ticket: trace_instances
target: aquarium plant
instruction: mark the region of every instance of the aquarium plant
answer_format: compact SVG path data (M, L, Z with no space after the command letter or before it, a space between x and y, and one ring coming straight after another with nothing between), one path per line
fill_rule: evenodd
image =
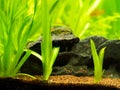
M53 49L52 44L51 29L51 22L50 24L51 20L49 13L48 4L47 0L41 0L42 8L42 14L43 12L42 17L42 35L41 50L42 58L43 72L43 78L44 80L48 80L49 77L52 71L52 67L58 54L59 50L59 49L58 47L54 47Z
M52 44L51 28L53 17L53 11L57 9L55 8L59 2L60 1L50 1L48 6L48 0L37 0L35 1L40 1L39 8L40 6L40 12L41 12L39 16L40 18L41 23L40 21L41 34L39 38L43 39L42 40L40 44L41 48L40 46L41 50L41 56L40 53L38 53L32 50L28 50L30 51L32 55L36 56L40 61L41 59L43 70L43 80L48 80L50 75L52 71L52 68L57 56L59 51L59 47L53 47ZM55 18L54 19L55 21Z
M30 10L30 8L29 3L32 1L28 0L0 0L0 76L3 77L11 77L16 76L19 71L19 70L30 55L31 54L31 50L28 50L26 47L30 40L33 40L32 36L37 38L40 34L39 32L39 35L36 32L41 29L38 28L38 24L40 25L39 21L36 20L38 20L37 17L39 13L38 12L36 16L36 12L37 0L34 0L33 4L34 10Z
M98 35L96 36L101 36L105 37L109 39L119 39L119 34L117 33L120 33L119 27L120 19L120 8L119 10L120 4L119 6L120 1L118 0L101 0L101 1L94 11L90 14L90 16L89 21L90 25L82 36L81 38L85 38L89 36Z
M58 9L56 12L54 17L57 17L56 21L55 19L53 23L61 25L63 25L67 26L71 28L73 34L78 37L81 38L89 27L90 27L91 23L90 20L91 22L91 15L94 11L100 4L102 0L75 0L77 1L69 0L60 0L59 7L57 7ZM61 6L63 7L60 7Z
M90 25L90 16L93 11L98 7L101 1L102 0L88 0L82 1L84 0L79 0L80 2L79 1L79 6L80 8L78 13L79 15L76 22L75 26L73 30L73 35L74 33L77 37L81 38L89 27Z
M101 10L102 8L105 12L103 17L106 18L104 17L108 17L108 19L106 21L107 24L108 22L109 28L106 29L107 34L106 34L105 38L106 37L110 39L120 39L119 32L120 34L120 29L119 31L120 25L120 4L119 6L120 0L103 0L101 6Z
M55 25L61 25L70 27L73 33L74 34L82 39L86 38L86 37L95 35L100 36L101 36L105 37L109 39L113 39L118 38L119 40L119 34L120 30L117 29L119 29L120 13L119 9L120 5L119 6L120 1L118 0L75 0L77 1L69 0L56 0L57 5L58 3L56 10L55 8L52 12L53 16L54 14L52 23ZM112 34L110 33L114 33L114 35Z
M97 52L94 41L91 39L90 42L91 47L91 51L93 59L94 65L94 79L95 83L98 83L101 79L103 75L103 63L104 55L105 47L100 50L99 54L97 54Z

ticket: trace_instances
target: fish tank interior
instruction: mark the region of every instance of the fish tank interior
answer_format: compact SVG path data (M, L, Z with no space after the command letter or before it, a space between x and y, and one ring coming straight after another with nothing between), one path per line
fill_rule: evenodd
M0 62L0 87L6 89L25 90L38 90L42 88L46 89L53 88L57 89L57 87L60 89L77 89L88 90L89 88L92 90L99 90L96 88L101 88L101 90L120 90L120 28L120 0L0 0Z
M102 36L103 36L109 39L119 39L119 32L120 34L119 26L120 18L119 14L120 10L119 11L120 7L119 5L120 1L118 0L97 0L99 1L92 0L86 1L88 0L75 0L77 1L69 0L64 0L66 1L60 0L52 0L50 1L48 0L49 4L49 13L52 19L51 24L51 26L67 26L72 30L73 34L74 34L82 39L86 38L86 37L95 35ZM33 13L33 6L34 8L33 1L31 0L29 0L29 4L30 8L29 13ZM38 3L40 3L39 1Z
M119 32L120 34L119 25L120 20L119 17L119 9L120 11L119 2L120 4L119 0L99 0L95 2L94 0L88 0L90 1L83 0L79 0L75 1L71 0L61 1L61 6L58 6L58 10L56 10L57 16L58 17L53 23L54 25L58 24L59 25L64 25L70 27L72 31L75 35L81 37L79 38L83 39L90 36L96 35L105 37L109 39L119 39ZM78 33L80 34L77 34Z

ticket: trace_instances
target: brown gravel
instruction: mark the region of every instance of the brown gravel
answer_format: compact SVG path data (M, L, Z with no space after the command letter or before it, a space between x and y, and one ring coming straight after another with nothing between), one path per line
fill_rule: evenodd
M95 85L95 84L98 85L104 85L102 86L106 85L104 86L110 86L120 88L120 78L102 78L102 80L98 83L94 83L94 78L92 77L87 77L83 76L79 77L71 75L60 75L58 76L50 76L49 81L50 83L65 84L73 84L71 85L78 84L82 84ZM42 77L40 76L36 76L38 79L39 77L39 81Z
M18 89L14 89L17 90L43 90L42 88L44 88L44 90L52 89L54 88L54 90L68 89L77 90L120 90L120 78L102 78L102 80L98 83L94 83L94 77L82 76L79 77L71 75L66 75L50 76L51 77L47 80L49 81L44 81L43 78L43 76L37 75L33 78L29 77L25 75L26 76L22 75L24 76L15 77L14 79L12 78L0 78L0 87L3 88L7 88L5 89L10 90L14 88L20 88Z

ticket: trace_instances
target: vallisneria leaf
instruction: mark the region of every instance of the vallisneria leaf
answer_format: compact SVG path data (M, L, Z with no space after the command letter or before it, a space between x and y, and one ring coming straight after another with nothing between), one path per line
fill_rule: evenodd
M32 51L31 50L31 54L35 56L41 60L42 62L42 56L36 52Z
M50 67L51 69L58 55L59 51L59 47L54 47L52 51L51 61L50 63Z
M102 77L103 73L103 69L102 66L103 68L103 64L104 54L105 48L102 48L99 53L99 54L98 56L97 52L94 41L91 39L90 38L91 51L93 59L94 65L94 80L96 83L100 81Z
M105 47L101 49L99 53L99 56L101 68L102 68L103 64L104 57L105 49L107 47Z
M52 47L52 43L51 28L51 21L53 21L49 19L51 19L49 11L50 10L48 4L47 0L43 0L41 1L42 7L42 14L43 12L42 17L42 37L41 48L42 58L43 72L43 78L44 80L48 80L49 77L52 71L52 67L55 60L58 54L59 48L54 48Z
M23 67L23 65L28 58L31 54L31 53L28 49L25 54L22 59L21 59L19 63L15 69L12 74L13 74L13 77L20 69L22 65Z
M37 4L36 6L38 0L32 1L33 5L35 5L34 11L34 16L33 14L33 13L29 13L29 7L31 7L28 2L30 2L30 0L0 0L0 34L1 32L0 39L0 72L0 76L7 77L15 76L16 74L22 66L26 60L27 60L31 53L31 51L26 51L26 54L24 54L24 50L29 42L30 38L37 35L34 35L38 33L38 32L35 32L40 30L41 29L37 29L41 26L38 27L38 25L42 24L38 21L36 20L39 20L33 17L41 15L39 13L35 13L36 12ZM39 36L35 38L38 38L41 34L41 32L39 32L39 35ZM37 27L35 24L37 23Z
M93 58L94 66L95 70L97 70L98 69L100 65L98 64L100 64L99 61L99 57L97 53L95 45L93 40L90 40L91 48L91 50Z

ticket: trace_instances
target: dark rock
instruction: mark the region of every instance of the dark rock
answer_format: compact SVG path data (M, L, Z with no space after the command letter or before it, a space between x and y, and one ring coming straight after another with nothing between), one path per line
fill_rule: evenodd
M88 73L87 69L88 70L86 66L74 66L70 65L67 65L63 66L57 66L53 68L52 76L53 75L72 75L79 76L83 76L87 75L87 71Z
M116 68L117 72L119 72L120 75L120 62L116 64Z
M73 35L71 31L72 31L69 27L65 27L57 26L55 27L53 27L52 34L53 46L56 47L60 47L60 51L70 51L71 47L75 44L79 42L79 38Z
M105 59L109 59L107 58L114 59L111 61L116 62L114 61L119 62L120 62L120 48L119 50L120 46L120 40L110 40L108 41L107 41L104 43L100 45L98 49L105 47L106 47L105 52Z
M104 62L104 67L105 65L108 69L109 65L113 64L117 64L120 63L120 48L119 50L120 46L120 40L110 40L108 41L107 41L102 44L98 47L98 51L99 50L104 47L106 47L105 51ZM117 67L119 67L118 65Z
M64 74L80 76L85 75L90 75L88 76L94 75L94 67L92 58L91 54L90 43L90 39L92 39L95 43L97 50L98 53L103 47L106 47L105 51L104 64L103 62L104 76L107 77L107 76L114 77L119 77L120 69L120 48L119 50L120 44L120 40L109 40L103 37L99 36L94 36L86 38L87 39L80 40L72 35L69 31L64 32L64 34L61 32L60 31L58 35L57 32L54 32L52 35L55 37L53 38L52 36L53 42L53 46L58 47L60 47L60 51L54 64L53 68L52 75L66 75ZM23 66L21 70L21 72L32 74L42 74L42 62L34 56L31 55L29 59ZM40 53L40 41L42 40L38 40L30 46L31 49L39 53ZM56 35L56 36L54 35L55 33ZM67 38L67 39L65 38L66 36Z
M54 66L63 66L68 64L73 66L77 66L84 65L86 64L85 59L86 61L86 57L84 57L73 52L63 52L59 53L59 54L55 62Z
M98 47L98 46L105 42L106 40L107 42L107 39L103 37L97 36L94 36L87 38L83 40L79 41L79 43L78 43L73 46L71 51L77 55L81 57L81 59L78 59L80 64L82 61L84 65L85 63L86 65L90 63L92 60L91 59L91 55L90 42L89 42L91 38L95 43L97 49ZM92 63L93 63L93 62L92 61Z
M52 31L51 29L52 35L52 39L53 47L60 47L60 51L59 53L61 52L70 51L73 45L79 42L79 38L74 36L71 32L70 28L68 27L64 27L59 26L55 27L52 27ZM32 55L28 58L28 59L24 64L21 69L21 73L22 72L26 73L25 72L29 74L41 74L42 72L42 62L36 57ZM30 42L27 46L27 48L28 48L40 54L41 54L41 44L42 38L40 37L39 39L34 42ZM68 60L70 59L65 59L64 57L63 61L64 59L63 63L61 59L60 59L63 65L64 64L65 64L67 60ZM60 61L58 60L57 60L58 62Z
M35 56L31 55L28 59L23 65L20 70L22 73L25 73L33 75L41 75L43 72L42 66L42 62L37 58Z
M92 36L85 39L85 41L86 39L88 43L90 40L91 39L95 42L96 48L100 45L109 40L104 37L100 36Z
M66 74L79 75L79 76L82 75L90 75L91 72L91 76L92 74L93 76L93 72L90 71L90 72L88 71L87 67L89 64L93 66L93 62L91 56L90 42L89 44L90 39L93 39L97 47L103 43L104 42L108 40L103 37L93 36L94 37L90 37L84 40L78 41L80 42L76 44L72 47L71 51L67 52L63 52L59 53L59 54L54 65L54 67L53 70L55 68L55 73L54 70L53 71L53 73L60 74L64 74L62 75ZM86 66L86 70L85 68L83 69L85 70L81 71L77 69L74 68L82 68L80 67L84 68L82 67ZM70 72L66 72L66 69L65 69L63 68L67 68L67 69ZM84 72L82 71L86 71L87 72Z
M51 30L52 38L53 47L60 47L60 52L65 51L69 51L72 47L73 45L79 42L79 38L73 35L70 28L69 27L55 26L57 27L52 27L52 32ZM42 40L41 36L40 38L37 38L39 39L34 42L32 42L28 43L27 48L31 48L30 49L35 51L41 53L41 47L40 49L41 46L40 45Z
M104 69L103 77L116 78L120 78L120 75L119 70L118 72L116 68L117 64L111 64L108 69Z

